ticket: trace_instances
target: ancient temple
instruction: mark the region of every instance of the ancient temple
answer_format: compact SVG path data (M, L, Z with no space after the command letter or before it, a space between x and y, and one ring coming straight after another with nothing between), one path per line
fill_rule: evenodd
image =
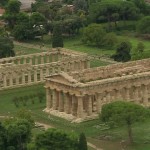
M76 71L65 73L67 72L62 72L46 77L46 81L45 85L47 102L45 111L49 113L57 116L62 117L71 121L79 122L84 120L91 119L97 117L103 105L112 101L121 100L133 102L149 107L150 105L150 59L143 60L135 61L124 63L120 63L103 67L92 68L88 68L80 71Z

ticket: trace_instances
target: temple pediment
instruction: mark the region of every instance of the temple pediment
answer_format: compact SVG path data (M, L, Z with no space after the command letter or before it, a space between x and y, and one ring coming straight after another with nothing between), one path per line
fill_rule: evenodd
M78 81L74 79L74 78L70 76L66 73L65 72L61 72L61 73L46 77L47 78L49 79L47 80L54 81L59 83L68 84L73 84L78 83Z

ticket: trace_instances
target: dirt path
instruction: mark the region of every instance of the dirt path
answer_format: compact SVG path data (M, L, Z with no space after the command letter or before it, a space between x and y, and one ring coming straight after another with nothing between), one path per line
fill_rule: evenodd
M103 149L96 147L94 144L87 142L87 145L91 147L96 150L103 150Z

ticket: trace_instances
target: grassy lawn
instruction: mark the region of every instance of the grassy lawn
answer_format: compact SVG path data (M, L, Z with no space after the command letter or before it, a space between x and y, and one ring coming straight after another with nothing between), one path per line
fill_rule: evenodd
M78 36L74 37L69 37L64 39L64 47L73 50L87 53L91 55L102 55L106 54L107 55L111 55L115 53L115 50L113 49L107 50L109 49L105 49L94 47L89 46L82 44L81 40L81 36ZM48 35L44 36L44 41L37 40L29 42L27 43L39 45L39 50L32 48L27 48L16 45L15 46L15 51L19 54L28 54L32 53L41 52L40 47L41 44L44 43L44 46L47 47L51 48L51 41L50 36L46 36ZM123 36L118 36L119 40L121 38L125 38L129 40L132 44L132 53L136 47L138 43L139 42L143 42L143 43L145 47L145 51L144 49L143 55L147 57L150 57L150 42L147 40L143 40L139 38L136 38L132 36L128 36L127 35Z
M16 55L24 55L28 54L37 53L41 52L40 47L38 51L38 49L23 47L25 46L15 45L14 49L16 53Z

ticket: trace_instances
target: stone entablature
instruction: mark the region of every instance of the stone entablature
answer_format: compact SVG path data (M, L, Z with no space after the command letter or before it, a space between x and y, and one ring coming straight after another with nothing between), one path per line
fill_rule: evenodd
M97 116L101 109L102 105L116 100L122 100L131 101L149 107L150 105L150 59L146 59L144 60L138 61L112 65L104 67L86 69L80 72L75 72L69 73L61 72L60 74L56 74L48 77L46 77L46 82L45 86L47 95L47 108L44 110L47 112L76 122L92 118ZM100 75L104 73L106 74L105 78ZM118 76L118 74L116 74L117 68L120 72ZM89 74L91 76L88 78Z
M80 53L73 52L65 49L56 49L51 52L43 53L38 53L36 54L19 56L19 60L18 57L14 57L2 59L0 59L1 64L0 65L0 90L6 89L8 88L12 88L29 85L36 84L44 81L45 76L46 76L64 71L66 72L73 71L82 70L86 68L89 68L90 66L89 58L85 54L81 53L81 55L79 55ZM31 60L31 56L33 56L32 58ZM26 58L30 58L30 60L28 59Z
M54 62L58 61L62 59L69 59L73 58L77 56L80 57L78 56L82 57L87 56L87 54L78 52L74 52L74 51L62 48L58 48L56 49L52 49L47 52L36 53L32 54L24 55L19 56L11 57L0 59L0 64L12 63L17 64L26 64L28 63L32 65L44 64L45 63Z

